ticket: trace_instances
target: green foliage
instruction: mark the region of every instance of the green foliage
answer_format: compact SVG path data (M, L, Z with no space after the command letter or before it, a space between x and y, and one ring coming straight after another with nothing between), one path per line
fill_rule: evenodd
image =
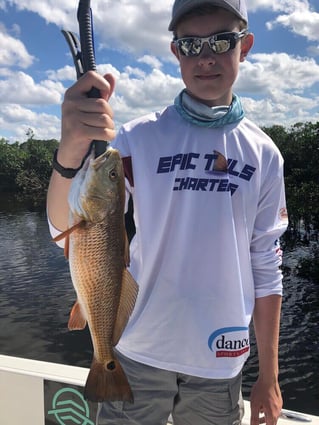
M23 170L25 158L25 154L20 148L18 142L13 144L9 144L5 139L0 139L0 192L16 192L18 189L16 182L17 175Z
M32 195L38 193L45 194L52 171L52 159L54 151L58 145L57 141L53 140L48 141L36 140L32 138L20 146L21 150L25 152L26 156L23 169L18 173L16 181L18 186L24 194Z
M306 229L310 226L318 230L319 228L319 126L319 122L316 123L300 123L296 124L287 130L280 126L274 126L270 128L264 128L265 132L270 135L279 148L285 160L285 179L287 203L289 216L290 228L298 232L301 219Z
M52 159L54 151L58 146L57 140L37 140L32 137L27 142L20 144L18 142L11 144L7 141L3 139L0 140L0 192L6 192L17 193L26 198L31 198L35 200L42 200L46 197L46 192L52 170Z
M319 270L319 252L318 243L319 219L319 122L315 123L300 123L296 124L287 130L279 125L264 129L270 136L278 146L285 160L285 180L287 204L289 219L289 227L283 239L287 246L294 247L298 244L309 244L311 239L314 246L309 256L300 260L297 268L297 272L300 277L311 279L318 282Z

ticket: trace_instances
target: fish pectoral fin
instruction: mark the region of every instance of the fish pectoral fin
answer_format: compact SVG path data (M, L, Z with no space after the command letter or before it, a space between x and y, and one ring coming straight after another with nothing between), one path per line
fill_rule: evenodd
M64 239L76 230L84 227L86 223L85 220L81 220L80 222L72 226L55 237L53 239L54 242L56 242L60 241Z
M115 323L113 331L112 340L113 346L116 346L119 341L131 314L134 308L139 289L138 285L128 270L124 268L123 274L121 291L120 300Z
M68 323L68 329L71 330L83 330L85 327L87 322L82 312L81 307L78 301L76 301L70 312L70 317Z
M86 224L87 223L83 220L80 221L80 222L74 225L55 237L53 240L55 242L65 239L64 250L64 254L67 260L68 258L69 260L69 238L70 234L78 229L83 228Z

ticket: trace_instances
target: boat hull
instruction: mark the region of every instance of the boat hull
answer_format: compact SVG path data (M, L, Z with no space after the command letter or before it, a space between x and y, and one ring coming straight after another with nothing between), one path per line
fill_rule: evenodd
M82 397L82 391L85 384L89 369L85 368L26 359L9 356L0 355L0 425L21 425L22 423L36 425L66 425L72 422L84 425L95 425L97 404L88 402ZM315 425L319 425L319 417L299 413L286 410L282 412L289 418L279 418L278 425L290 425L305 422ZM249 418L250 414L249 403L245 400L245 416L242 425L249 425ZM292 416L296 416L297 420L293 420Z

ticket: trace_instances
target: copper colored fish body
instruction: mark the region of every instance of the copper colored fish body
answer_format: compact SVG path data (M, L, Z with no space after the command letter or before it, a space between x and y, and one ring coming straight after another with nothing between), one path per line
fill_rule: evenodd
M138 286L126 268L129 262L128 245L124 222L125 184L121 158L117 150L110 148L96 159L89 159L74 179L71 186L69 198L70 212L70 229L66 232L68 241L66 244L72 280L78 298L71 312L68 329L83 329L88 322L94 350L94 356L85 387L84 396L91 401L116 400L134 401L132 392L124 372L114 352L114 347L118 342L134 307L138 291Z

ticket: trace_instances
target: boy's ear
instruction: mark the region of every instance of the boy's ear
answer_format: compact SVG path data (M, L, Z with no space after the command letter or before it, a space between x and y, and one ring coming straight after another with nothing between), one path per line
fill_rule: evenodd
M174 42L171 42L170 49L171 47L171 51L173 54L177 59L179 62L179 53L177 48Z
M242 40L241 45L241 49L240 62L244 62L244 61L246 58L254 43L254 36L252 33L248 33Z

